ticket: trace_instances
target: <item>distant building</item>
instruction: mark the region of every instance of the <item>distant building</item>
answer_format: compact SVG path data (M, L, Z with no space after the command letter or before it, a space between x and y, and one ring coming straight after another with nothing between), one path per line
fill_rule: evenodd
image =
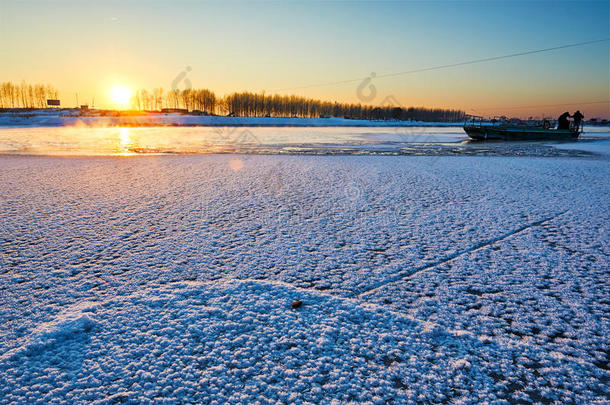
M47 106L60 106L60 100L56 99L47 99Z
M321 118L331 118L331 115L329 114L322 114L318 117Z

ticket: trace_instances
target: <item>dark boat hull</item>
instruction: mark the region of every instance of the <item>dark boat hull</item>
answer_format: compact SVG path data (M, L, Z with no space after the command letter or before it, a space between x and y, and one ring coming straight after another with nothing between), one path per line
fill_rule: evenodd
M477 140L494 140L517 141L546 140L566 140L578 138L579 134L577 131L566 130L535 128L519 128L484 126L464 126L464 130L470 138Z

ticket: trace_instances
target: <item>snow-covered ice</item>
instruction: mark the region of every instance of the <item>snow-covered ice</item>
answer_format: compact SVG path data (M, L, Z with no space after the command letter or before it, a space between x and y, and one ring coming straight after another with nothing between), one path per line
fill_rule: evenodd
M133 293L67 309L58 316L61 321L34 331L22 345L3 356L1 361L4 401L52 402L57 399L79 402L85 400L157 402L273 403L278 400L285 403L337 401L384 402L471 400L495 397L494 377L506 372L517 373L511 357L520 354L474 336L456 334L428 322L420 322L380 307L300 289L281 283L258 280L234 280L217 282L180 282L154 288L143 288ZM291 308L290 303L296 296L306 303L296 311Z
M609 378L610 246L609 158L599 153L561 157L193 155L126 157L70 157L1 156L0 167L0 403L121 402L314 403L318 402L423 403L604 403L610 400ZM292 309L292 301L303 300L303 307Z
M570 142L553 145L555 148L567 150L576 150L601 154L610 155L610 140L607 140L597 140L586 142Z

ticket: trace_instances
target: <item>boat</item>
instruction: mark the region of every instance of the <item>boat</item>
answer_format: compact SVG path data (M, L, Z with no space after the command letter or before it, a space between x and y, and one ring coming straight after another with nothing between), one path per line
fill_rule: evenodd
M573 125L568 129L555 129L549 120L535 123L529 122L497 120L486 120L481 117L471 116L471 119L465 123L463 128L469 137L475 140L492 140L515 141L554 140L570 140L577 139L582 131L580 127L574 127Z

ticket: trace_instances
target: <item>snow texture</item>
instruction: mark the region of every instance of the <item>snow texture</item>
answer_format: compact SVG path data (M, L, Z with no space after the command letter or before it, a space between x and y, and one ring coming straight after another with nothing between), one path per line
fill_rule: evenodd
M118 403L122 402L289 403L607 403L610 399L609 381L610 245L609 159L602 155L565 158L493 157L184 155L168 156L81 158L1 156L0 167L0 403ZM295 299L304 302L300 309L290 307Z

